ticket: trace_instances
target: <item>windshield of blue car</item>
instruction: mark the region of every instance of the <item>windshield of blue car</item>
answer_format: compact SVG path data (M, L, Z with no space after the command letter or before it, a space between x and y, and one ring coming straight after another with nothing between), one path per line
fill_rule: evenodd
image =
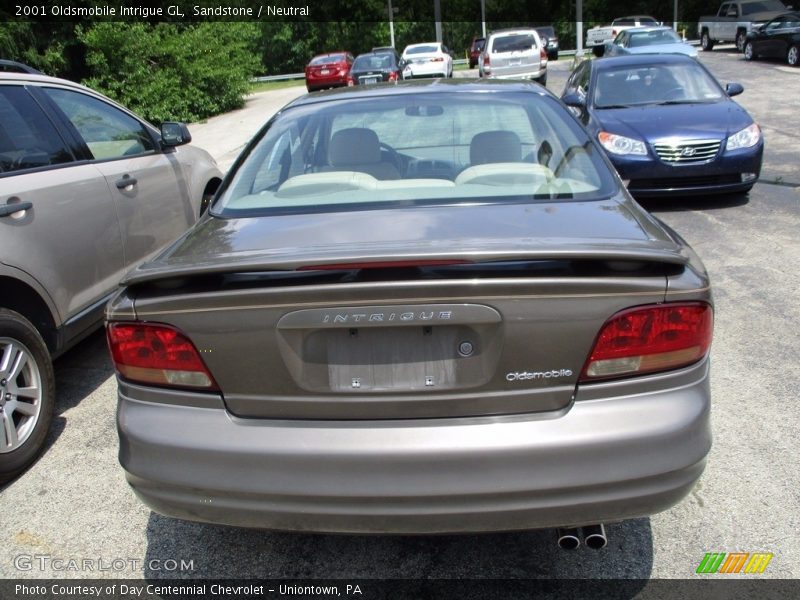
M347 210L355 204L379 208L399 206L510 201L593 199L608 197L618 190L618 184L588 135L555 98L531 92L484 92L477 93L449 92L368 97L306 104L284 110L246 151L247 156L224 191L212 214L239 216L267 211L292 212Z
M638 47L661 44L681 43L682 39L673 30L669 29L667 30L662 30L638 32L631 32L629 47Z
M687 58L686 62L648 66L628 66L600 70L597 74L593 92L593 103L596 108L614 108L628 106L669 103L709 103L721 101L726 96L718 83L699 65Z

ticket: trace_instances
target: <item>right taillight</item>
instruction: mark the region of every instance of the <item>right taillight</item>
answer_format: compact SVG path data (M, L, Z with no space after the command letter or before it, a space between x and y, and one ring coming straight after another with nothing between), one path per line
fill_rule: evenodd
M709 304L702 302L670 303L632 308L617 313L605 323L597 337L594 346L581 374L581 381L592 381L623 377L679 368L697 362L706 355L711 344L713 332L713 309Z
M485 66L489 66L490 64L490 58L488 54L489 53L485 54L484 53L483 61L483 65Z

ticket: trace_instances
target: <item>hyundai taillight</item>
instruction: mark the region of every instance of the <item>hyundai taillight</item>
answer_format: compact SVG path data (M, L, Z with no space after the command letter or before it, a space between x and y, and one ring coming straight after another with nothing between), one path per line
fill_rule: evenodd
M673 369L687 366L700 360L706 355L711 345L713 330L713 310L709 304L702 302L670 303L632 308L617 313L605 323L597 337L594 346L581 374L581 382L623 377Z
M115 368L124 379L134 382L174 387L214 390L218 388L195 346L182 332L168 325L148 323L108 323L106 329L108 342Z

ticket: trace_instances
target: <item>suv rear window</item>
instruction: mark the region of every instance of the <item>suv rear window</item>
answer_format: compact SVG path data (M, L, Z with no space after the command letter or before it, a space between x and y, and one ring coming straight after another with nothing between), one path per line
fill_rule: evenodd
M498 53L527 50L536 47L536 41L533 34L513 34L494 38L491 53Z

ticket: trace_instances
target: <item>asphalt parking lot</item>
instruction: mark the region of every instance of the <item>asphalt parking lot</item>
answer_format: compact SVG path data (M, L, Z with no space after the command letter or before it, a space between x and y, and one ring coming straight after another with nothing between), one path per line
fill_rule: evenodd
M57 405L53 428L43 457L26 473L0 491L0 576L7 578L77 577L372 578L514 578L691 578L706 552L767 552L775 554L762 578L800 578L800 494L798 490L800 390L796 373L800 351L800 237L800 172L796 161L800 130L800 71L775 62L746 62L728 46L699 56L722 83L737 81L745 85L745 93L737 98L761 125L767 141L762 179L749 195L651 201L644 205L687 239L705 262L713 281L717 305L712 377L714 445L705 474L694 492L675 508L652 517L608 526L609 546L597 552L584 548L574 552L558 550L552 530L469 536L407 537L302 535L236 529L171 520L151 512L130 492L118 463L115 424L116 386L102 333L96 334L56 362ZM272 113L305 88L289 88L252 97L245 108L192 128L195 142L215 155L225 169L247 139ZM550 65L549 88L560 94L568 74L569 58ZM57 570L53 559L89 561L94 569Z

